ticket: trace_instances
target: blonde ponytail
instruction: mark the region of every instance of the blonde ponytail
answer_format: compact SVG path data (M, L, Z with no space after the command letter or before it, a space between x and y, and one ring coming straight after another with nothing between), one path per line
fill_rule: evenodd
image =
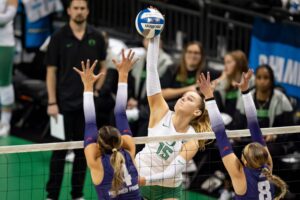
M242 155L246 161L247 162L246 166L252 169L261 169L262 174L272 183L281 189L281 193L276 197L273 199L277 200L282 199L285 195L287 191L287 184L279 177L272 174L268 167L269 154L265 147L258 143L254 142L253 143L249 143L244 149Z
M112 191L114 191L118 196L118 192L121 187L123 183L124 178L123 165L125 163L125 159L121 152L120 153L117 149L113 149L113 152L110 159L111 166L112 166L114 170L114 174L112 182Z
M281 189L281 193L278 196L273 199L275 200L279 200L283 198L287 192L287 185L280 177L273 175L269 169L265 167L262 170L262 172L270 182L274 184L279 188Z
M205 108L203 112L199 117L198 117L191 121L190 125L194 128L195 131L199 133L200 132L212 132L211 125L209 117L208 112ZM200 151L201 150L205 150L205 146L211 143L212 141L203 140L199 140L198 143Z

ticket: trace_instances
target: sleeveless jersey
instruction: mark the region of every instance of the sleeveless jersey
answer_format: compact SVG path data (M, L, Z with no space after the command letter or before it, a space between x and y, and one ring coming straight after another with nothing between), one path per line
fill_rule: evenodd
M150 143L146 144L142 151L137 154L135 159L136 163L140 176L151 176L151 174L162 173L175 158L179 153L181 149L183 142L181 141L174 141L172 142L168 142ZM148 128L148 137L159 136L163 136L183 134L190 133L195 133L195 131L191 125L186 133L177 133L172 122L172 116L173 112L169 110L167 113L156 126L152 128ZM170 179L163 179L160 183L156 184L164 187L178 187L182 182L182 175L181 173Z
M4 25L1 25L0 23L0 46L14 46L15 44L14 37L13 24L13 20L11 20L11 21ZM7 5L7 0L0 0L0 13L1 13L5 12Z
M120 151L123 155L125 159L125 164L123 165L124 177L124 183L118 193L118 196L115 196L115 193L111 191L112 182L114 173L114 171L110 163L110 160L111 154L106 154L101 157L103 167L104 171L104 176L102 181L99 185L95 185L99 200L134 200L140 200L141 198L139 190L138 181L138 174L137 170L129 153L125 150L120 150Z
M256 169L252 169L245 167L244 166L245 177L246 175L247 186L247 190L245 194L241 196L236 194L235 199L238 200L273 200L274 198L274 185L268 181L266 177L261 173L261 170Z

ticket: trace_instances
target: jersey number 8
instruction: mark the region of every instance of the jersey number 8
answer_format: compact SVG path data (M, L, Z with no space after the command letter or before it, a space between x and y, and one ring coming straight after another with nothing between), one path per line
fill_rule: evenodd
M270 185L269 181L265 180L267 181L264 181L258 182L259 199L260 200L272 200L272 196L270 190Z

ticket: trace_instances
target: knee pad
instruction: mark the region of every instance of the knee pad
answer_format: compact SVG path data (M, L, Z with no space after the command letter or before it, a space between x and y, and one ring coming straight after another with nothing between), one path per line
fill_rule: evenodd
M0 87L0 102L1 106L5 107L10 106L12 106L14 103L15 98L14 94L14 90L12 84L8 85L10 86L6 86Z

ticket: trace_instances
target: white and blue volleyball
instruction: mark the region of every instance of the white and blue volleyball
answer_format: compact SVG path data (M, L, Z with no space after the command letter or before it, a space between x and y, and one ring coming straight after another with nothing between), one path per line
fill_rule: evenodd
M139 34L148 39L152 38L158 35L162 32L164 25L165 21L163 16L158 10L150 8L148 8L139 12L136 18L135 25L136 23L136 28Z

